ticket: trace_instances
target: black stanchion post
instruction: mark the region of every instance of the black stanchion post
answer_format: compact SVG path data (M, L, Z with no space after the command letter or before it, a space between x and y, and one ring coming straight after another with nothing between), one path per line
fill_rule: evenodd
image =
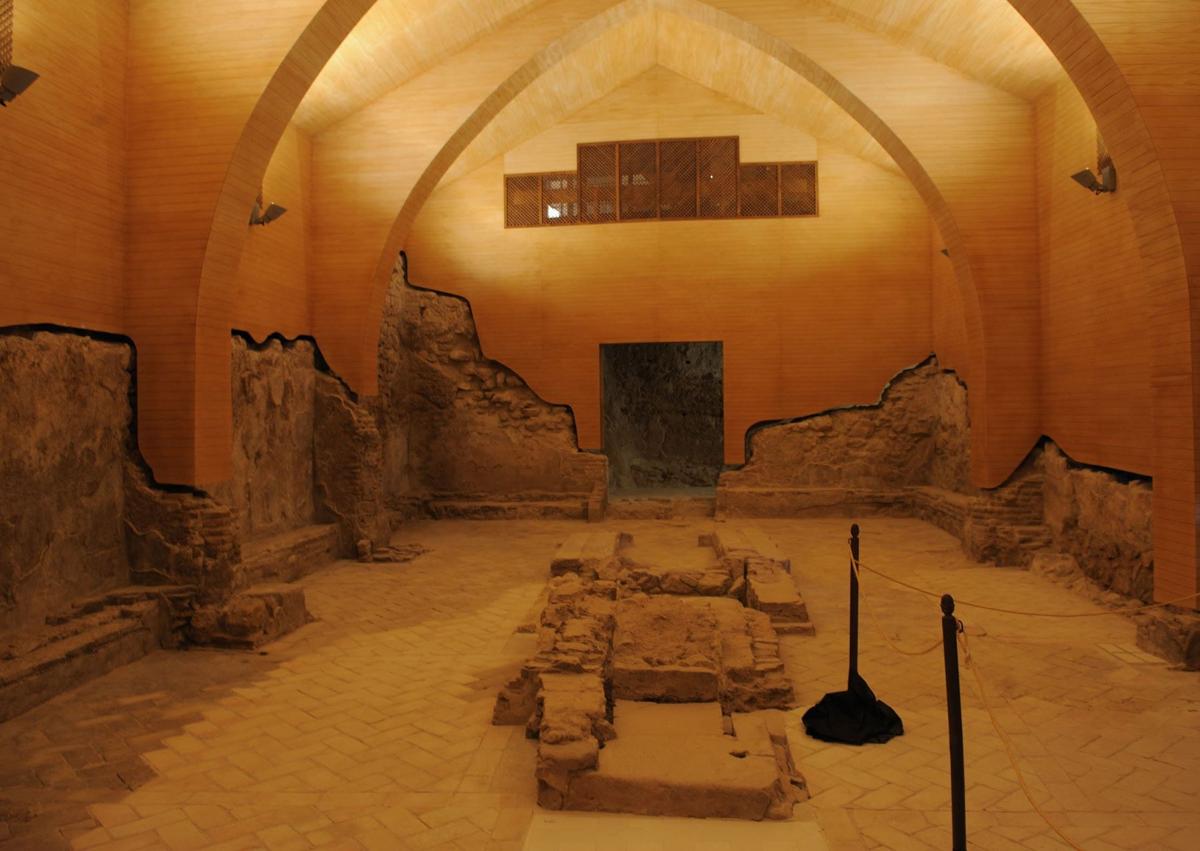
M857 674L859 625L859 586L856 569L856 565L859 559L859 527L856 523L851 525L849 542L851 555L850 571L849 626L849 675L851 679Z
M947 699L951 780L952 830L952 851L966 851L964 750L957 643L958 621L954 616L955 603L952 595L944 594L941 599L943 637Z

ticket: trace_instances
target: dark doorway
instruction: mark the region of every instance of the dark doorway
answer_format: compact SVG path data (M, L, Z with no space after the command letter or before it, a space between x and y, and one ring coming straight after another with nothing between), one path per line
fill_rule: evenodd
M723 465L723 347L721 342L601 344L601 366L604 451L609 460L609 483L613 491L714 487Z

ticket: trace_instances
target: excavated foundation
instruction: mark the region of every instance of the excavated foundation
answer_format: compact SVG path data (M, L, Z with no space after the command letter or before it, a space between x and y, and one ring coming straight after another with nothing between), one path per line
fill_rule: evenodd
M812 625L790 575L790 564L766 536L755 530L709 532L696 541L669 527L635 541L629 534L579 533L566 540L552 561L546 603L539 620L537 652L497 697L494 724L524 724L528 735L539 740L537 770L539 802L545 808L622 812L657 815L759 819L789 817L793 803L805 796L804 782L792 763L781 710L791 708L794 696L779 653L778 633L812 634Z

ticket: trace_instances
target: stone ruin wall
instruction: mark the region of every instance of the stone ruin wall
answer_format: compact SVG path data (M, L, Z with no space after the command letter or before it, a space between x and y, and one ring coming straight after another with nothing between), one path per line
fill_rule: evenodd
M959 536L969 554L977 560L1027 564L1036 550L1051 549L1072 556L1088 579L1120 593L1149 602L1153 585L1152 490L1149 479L1120 474L1072 462L1049 438L1043 441L1003 487L983 491L970 485L970 433L966 387L932 359L897 375L884 390L879 404L836 410L789 422L761 426L751 433L749 461L743 468L723 473L718 490L751 492L768 503L778 493L790 494L789 505L797 504L797 493L819 513L917 515Z
M381 442L375 423L375 406L356 399L338 379L324 370L315 344L306 338L288 342L273 336L261 345L235 333L232 356L233 448L231 481L214 488L214 495L235 513L241 542L248 542L318 523L338 523L341 555L356 556L359 542L366 540L374 547L386 545L389 532L383 508Z
M232 341L231 377L233 426L232 479L213 490L215 495L235 512L241 540L248 541L314 523L317 513L314 482L314 440L316 360L315 346L305 339L287 343L273 337L261 346L237 334Z
M847 408L790 421L756 427L749 435L748 461L742 468L725 472L720 479L723 487L779 488L830 487L887 488L934 484L940 487L966 492L969 488L969 429L967 424L965 387L931 361L901 373L887 385L879 405Z
M528 501L587 495L606 481L606 459L578 449L573 415L568 407L549 403L539 397L515 372L483 355L469 305L464 299L408 285L402 269L393 278L385 309L380 345L380 422L383 435L384 485L390 507L408 512L431 500Z
M336 378L321 371L314 345L307 341L253 345L236 334L233 340L234 447L232 480L208 492L157 486L135 445L135 353L127 340L54 328L17 328L0 332L0 511L0 633L39 624L77 599L132 583L194 585L202 599L220 599L245 584L241 564L242 543L317 522L337 523L342 555L355 556L362 540L385 546L389 533L383 502L381 444L373 408L356 400Z
M125 502L124 467L131 454L131 388L132 348L127 344L50 331L0 333L0 509L0 632L38 622L64 601L125 582L129 575L122 520Z
M1153 588L1152 489L1150 478L1120 475L1074 463L1053 442L1047 442L1041 455L1045 517L1058 549L1073 556L1087 577L1102 586L1151 603Z

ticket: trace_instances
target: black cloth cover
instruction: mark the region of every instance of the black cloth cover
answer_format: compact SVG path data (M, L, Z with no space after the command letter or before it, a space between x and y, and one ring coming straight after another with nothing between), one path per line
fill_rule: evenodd
M859 745L866 743L883 743L904 733L902 720L892 708L877 698L865 681L856 672L849 676L848 690L827 694L815 705L806 711L802 718L807 734L819 740Z

